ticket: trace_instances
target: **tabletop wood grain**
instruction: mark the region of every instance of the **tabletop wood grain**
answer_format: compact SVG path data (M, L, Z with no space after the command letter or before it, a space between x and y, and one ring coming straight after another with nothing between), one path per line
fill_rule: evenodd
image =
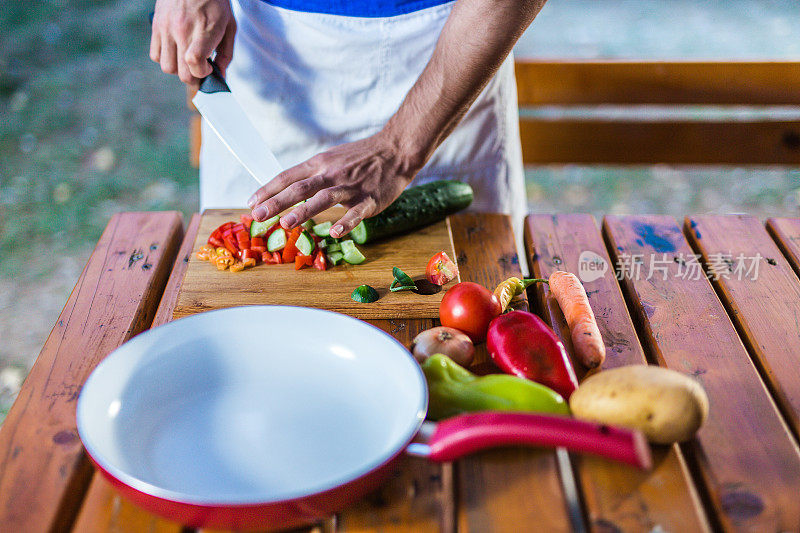
M701 531L710 528L731 531L800 531L800 450L788 424L796 429L797 354L791 317L800 312L796 291L800 281L800 219L770 218L765 227L754 217L690 217L682 230L670 217L606 216L602 235L589 215L534 215L526 224L527 261L534 274L545 275L557 268L576 272L581 251L590 250L609 263L608 275L585 284L608 350L604 368L648 362L673 368L701 381L712 399L710 418L695 439L677 447L653 447L655 466L651 472L639 472L595 458L574 456L563 462L551 450L499 449L441 465L409 457L383 487L341 512L293 533L460 531L523 531L527 526L544 531ZM194 216L183 240L179 216L174 213L126 213L115 216L108 225L0 432L0 531L94 531L188 533L189 529L152 515L123 498L89 467L74 430L74 405L80 386L97 363L119 344L144 329L170 321L201 222ZM462 278L490 287L521 270L507 216L460 214L451 219L450 228ZM707 279L713 253L760 253L767 261L757 284ZM531 307L540 313L571 348L563 317L544 286L530 291ZM406 344L418 332L435 324L435 318L370 320ZM612 276L615 265L641 253L641 278L624 277L620 283ZM699 279L682 279L688 266L675 258L697 253L704 259L696 267ZM656 275L646 276L651 255L655 259ZM477 365L488 360L485 348L479 347ZM529 301L520 298L514 307L526 309Z

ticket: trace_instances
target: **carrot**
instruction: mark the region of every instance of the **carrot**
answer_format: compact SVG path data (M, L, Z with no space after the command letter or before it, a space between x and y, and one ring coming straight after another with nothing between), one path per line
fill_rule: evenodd
M576 354L582 364L588 368L594 368L600 366L605 358L605 347L586 293L579 279L572 273L561 271L557 271L552 273L549 279L549 286L561 309L570 329L572 342Z

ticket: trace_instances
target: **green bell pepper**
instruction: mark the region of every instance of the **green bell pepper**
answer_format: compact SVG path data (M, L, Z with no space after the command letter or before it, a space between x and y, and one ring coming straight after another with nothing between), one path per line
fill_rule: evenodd
M523 378L504 374L493 374L479 377L459 365L443 354L434 354L422 363L421 367L425 375L429 391L428 418L434 420L445 418L467 412L492 410L507 411L528 411L566 415L570 413L568 405L560 395L548 387Z

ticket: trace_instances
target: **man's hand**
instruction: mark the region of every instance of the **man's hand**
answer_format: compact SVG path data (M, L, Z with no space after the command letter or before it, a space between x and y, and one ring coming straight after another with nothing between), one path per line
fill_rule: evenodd
M255 220L262 221L289 208L300 201L309 199L281 218L281 225L287 229L293 228L328 208L340 203L349 208L346 214L333 225L330 231L331 237L340 237L350 232L360 221L385 209L409 184L424 162L404 155L395 142L390 141L385 133L381 132L365 139L335 147L281 173L255 193L248 202Z
M211 73L211 67L207 61L213 50L217 52L215 61L224 73L232 58L236 26L229 0L157 0L153 20L150 50L150 58L161 65L163 72L178 75L182 82L189 84L198 84L199 80Z

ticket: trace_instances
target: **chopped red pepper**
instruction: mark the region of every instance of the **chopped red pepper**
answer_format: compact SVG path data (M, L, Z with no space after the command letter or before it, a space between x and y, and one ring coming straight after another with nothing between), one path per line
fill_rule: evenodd
M210 236L208 240L208 244L214 246L215 248L224 246L224 243L221 238L213 236Z
M261 254L253 250L249 249L244 249L241 253L241 259L243 262L249 259L254 259L258 264L261 260Z
M241 213L240 218L242 224L246 229L249 233L253 219L254 218L250 215L246 214L242 214Z
M265 242L263 238L261 237L252 237L251 240L251 247L261 246L261 247L265 246Z
M294 262L295 260L295 270L299 270L305 266L311 266L313 263L313 257L309 255L308 256L304 255L298 253L295 257Z
M234 233L238 233L240 231L246 231L244 225L241 223L237 223L239 224L233 224L232 229Z
M294 260L295 256L298 254L298 250L296 246L296 242L304 229L301 225L291 230L285 246L282 253L282 259L284 263L288 263Z
M254 251L254 252L258 252L259 254L263 253L267 251L267 248L264 246L259 246L251 245L250 249Z
M225 248L229 250L234 257L236 256L239 249L234 239L230 235L223 238Z
M318 250L314 258L313 266L319 270L323 271L327 269L327 263L325 255L322 250Z

